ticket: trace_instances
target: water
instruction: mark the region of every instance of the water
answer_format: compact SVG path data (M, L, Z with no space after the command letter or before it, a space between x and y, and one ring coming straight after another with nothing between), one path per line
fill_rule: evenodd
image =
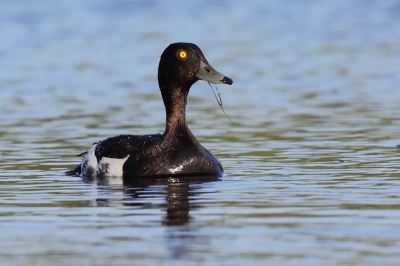
M0 68L0 112L0 260L2 265L176 265L397 265L400 260L400 192L399 183L400 73L400 3L396 1L202 1L74 1L19 1L0 2ZM232 121L224 116L205 81L196 83L190 94L187 114L189 126L196 137L221 160L227 174L221 180L169 180L123 184L121 179L84 182L80 178L64 176L63 172L79 163L77 155L96 141L122 133L143 134L163 132L165 115L156 77L159 56L168 43L186 41L198 44L214 68L235 80L233 86L219 85L225 111Z

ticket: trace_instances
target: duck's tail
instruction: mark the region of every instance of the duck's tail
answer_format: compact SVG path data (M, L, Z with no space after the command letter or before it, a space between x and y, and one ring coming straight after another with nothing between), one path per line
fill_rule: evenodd
M77 165L74 169L66 171L65 174L65 175L70 176L80 176L81 172L81 165L79 165L81 164Z
M81 168L81 164L78 164L74 169L66 171L65 174L65 175L70 176L80 176L82 171ZM87 152L88 151L84 152L76 156L82 156L86 154Z

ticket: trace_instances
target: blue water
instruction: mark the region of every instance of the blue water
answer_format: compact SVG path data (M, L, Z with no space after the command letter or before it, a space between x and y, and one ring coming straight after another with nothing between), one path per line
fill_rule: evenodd
M400 1L386 1L149 1L107 0L69 1L0 1L0 226L0 265L11 265L244 265L398 265L400 258L399 144L400 112ZM191 89L187 110L188 126L202 144L220 159L227 174L220 180L169 180L128 184L117 178L88 181L62 174L80 161L77 155L99 140L119 134L147 134L163 132L165 125L164 108L157 84L157 67L161 53L171 42L196 42L215 69L235 80L232 86L218 85L228 119L219 107L207 82L198 82Z

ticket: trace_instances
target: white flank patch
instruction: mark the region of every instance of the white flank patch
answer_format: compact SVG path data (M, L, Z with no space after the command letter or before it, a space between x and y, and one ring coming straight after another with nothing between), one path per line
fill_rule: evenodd
M123 166L127 159L128 159L129 155L122 159L103 157L98 165L96 170L100 173L105 174L108 176L122 176L123 174Z
M94 144L88 151L87 156L88 154L88 157L87 166L93 168L91 169L96 169L97 167L97 158L95 154L95 149L96 151L97 144Z
M94 171L97 167L97 159L95 155L95 151L97 144L94 144L87 152L82 159L81 166L81 176L85 176L90 177L94 172Z
M97 145L98 144L94 144L88 151L83 158L81 164L81 175L88 177L95 177L99 174L109 176L123 176L123 166L127 159L128 159L129 155L122 159L111 158L105 157L102 158L98 164L97 159L95 152Z

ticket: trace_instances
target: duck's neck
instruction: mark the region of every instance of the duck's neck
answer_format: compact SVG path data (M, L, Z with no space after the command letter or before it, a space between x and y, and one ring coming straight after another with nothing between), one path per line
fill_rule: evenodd
M176 88L176 86L174 89L164 88L163 87L164 91L168 91L170 93L162 94L166 111L166 126L165 130L164 135L168 135L170 133L174 134L181 133L181 134L186 133L190 133L186 123L186 117L185 113L186 111L187 97L189 90L189 88L180 87Z

